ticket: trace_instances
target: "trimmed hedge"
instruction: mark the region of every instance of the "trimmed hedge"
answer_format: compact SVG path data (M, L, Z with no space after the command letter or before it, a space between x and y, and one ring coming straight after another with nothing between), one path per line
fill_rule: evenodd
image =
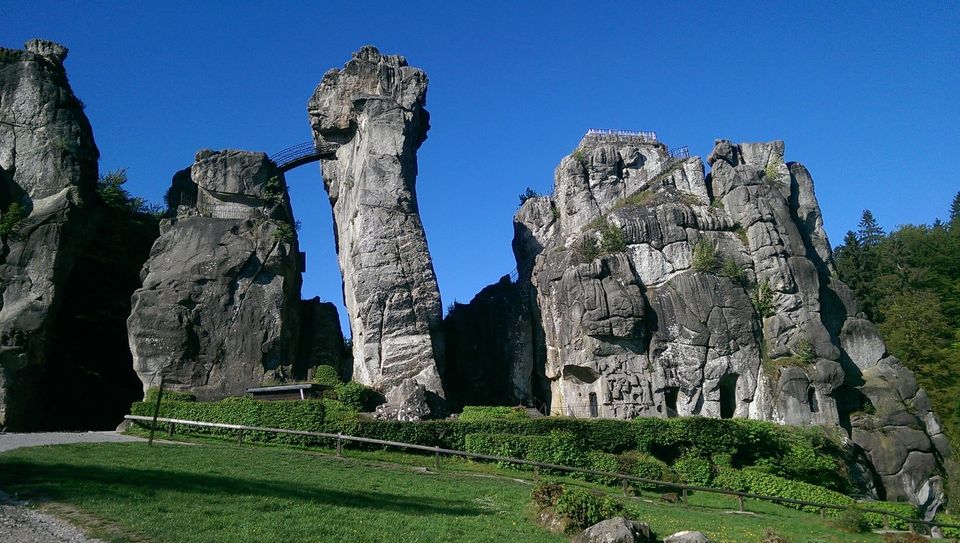
M619 454L638 451L662 462L673 463L687 452L695 452L702 457L715 459L715 464L737 468L760 464L772 474L845 492L849 486L845 470L845 449L833 442L820 428L802 429L779 426L773 423L740 419L717 419L694 417L664 419L640 418L628 421L604 419L580 419L549 417L531 419L510 415L499 417L504 408L479 408L459 420L437 420L418 423L361 419L352 411L369 409L373 390L355 383L347 383L337 388L338 403L329 404L322 416L314 411L297 414L302 407L280 407L304 402L265 402L225 400L220 402L172 402L163 400L162 416L205 421L224 422L336 433L467 451L466 438L472 434L494 434L518 436L549 436L555 433L566 436L564 444L545 445L531 459L553 458L552 463L582 462L578 466L585 466L587 451ZM152 406L142 402L132 405L133 414L152 415ZM473 451L497 454L491 449L482 450L474 447Z
M935 520L949 524L960 524L960 518L943 512L936 514ZM960 538L960 528L954 528L944 527L942 529L944 538Z
M873 501L869 502L861 502L861 506L873 509L879 509L910 518L919 518L919 513L916 507L909 503L897 502L880 502ZM863 511L862 513L866 521L871 528L883 528L885 524L884 519L884 515L877 513ZM889 528L896 530L909 530L911 527L907 521L891 517L886 517ZM957 535L960 535L959 529Z
M168 390L164 390L161 402L162 403L169 401L190 402L196 402L196 396L190 393L180 392ZM155 405L159 388L155 387L147 390L143 402L151 403Z
M838 505L855 505L856 501L846 495L822 487L799 481L791 480L755 469L749 469L737 470L729 468L719 468L713 480L714 486L725 489L762 495L780 497L797 500ZM819 512L818 508L787 503L783 504L789 507L809 512ZM827 513L833 516L838 516L839 510L830 509Z
M342 382L339 376L337 369L329 365L318 365L314 371L313 383L335 387L341 384Z
M692 452L684 454L676 461L672 467L683 483L696 486L709 486L713 478L712 467L710 461Z
M488 406L465 406L459 416L458 420L462 422L480 422L494 420L521 421L530 419L529 415L524 408L518 407Z

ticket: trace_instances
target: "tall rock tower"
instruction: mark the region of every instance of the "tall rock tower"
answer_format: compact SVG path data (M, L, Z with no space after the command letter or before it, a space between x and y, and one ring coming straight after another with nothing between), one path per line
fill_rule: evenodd
M307 105L316 146L333 157L322 162L324 182L333 210L339 263L344 283L344 296L353 334L354 380L380 388L390 398L403 382L411 379L436 395L444 396L438 369L442 367L442 308L438 287L418 209L415 186L417 169L416 151L425 139L430 119L425 107L427 78L423 71L409 66L402 56L385 56L369 45L356 52L344 68L327 71Z
M26 43L26 50L0 49L0 217L3 225L0 229L0 426L15 430L36 429L42 424L45 406L51 401L49 388L41 386L50 368L53 330L63 298L63 285L73 269L82 241L87 235L90 223L89 202L97 184L99 153L81 103L71 90L63 64L68 49L58 44L42 40L32 40Z

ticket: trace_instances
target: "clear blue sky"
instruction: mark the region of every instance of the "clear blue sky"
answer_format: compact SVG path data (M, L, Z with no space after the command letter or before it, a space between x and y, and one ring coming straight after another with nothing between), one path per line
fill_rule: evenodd
M525 186L549 193L555 166L589 127L655 130L669 146L689 145L692 153L707 156L716 137L738 141L785 140L787 160L803 162L812 172L830 240L837 245L867 207L887 229L906 223L927 223L946 215L951 198L960 188L955 166L960 137L960 5L955 0L940 2L468 2L52 2L0 1L0 45L19 48L28 38L45 37L70 47L67 69L75 91L86 104L102 156L101 171L129 167L131 192L159 201L174 172L190 164L198 148L238 148L271 152L311 139L304 105L325 71L343 64L363 44L374 44L387 54L401 54L428 73L432 129L420 152L419 203L445 304L469 301L475 293L515 267L511 251L512 217ZM309 264L302 294L341 303L341 285L333 251L330 211L315 164L292 171L288 178Z

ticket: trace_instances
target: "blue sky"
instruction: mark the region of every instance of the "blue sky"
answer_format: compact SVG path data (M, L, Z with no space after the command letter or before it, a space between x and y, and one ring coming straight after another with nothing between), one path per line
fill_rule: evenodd
M868 207L886 228L945 217L951 198L960 188L954 162L960 139L960 7L955 1L943 2L439 2L51 2L37 1L0 3L0 46L20 48L25 40L38 36L59 41L72 50L66 63L72 85L87 107L101 154L101 172L128 167L131 192L159 201L175 171L189 165L198 148L237 148L272 152L311 139L304 105L325 71L343 64L363 44L374 44L387 54L401 54L428 74L432 130L420 151L419 205L445 302L465 301L516 266L511 253L512 217L525 186L549 193L556 165L590 127L655 130L670 147L688 145L692 153L707 156L716 137L742 141L786 140L786 159L804 163L812 172L830 240L836 245ZM334 254L330 211L316 164L290 172L288 179L309 263L302 294L341 303L341 285Z

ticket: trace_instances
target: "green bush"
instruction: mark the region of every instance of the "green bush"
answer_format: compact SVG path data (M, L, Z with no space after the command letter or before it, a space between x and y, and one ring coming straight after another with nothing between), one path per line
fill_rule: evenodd
M240 397L227 399L217 402L161 401L160 416L179 419L317 432L323 432L326 427L336 428L343 424L354 423L357 418L357 412L334 400L309 400L263 401ZM328 446L330 441L319 437L261 432L246 432L244 439L255 442L291 444L301 446ZM182 425L177 427L177 432L198 435L206 435L235 438L238 432L228 429L191 427ZM132 405L131 411L133 415L152 416L154 404L147 402L137 402Z
M341 384L341 382L338 371L333 366L325 365L318 365L314 371L313 383L328 386L335 387Z
M196 396L190 393L179 392L165 389L160 403L171 402L196 402ZM159 390L159 387L154 387L147 390L143 402L155 404Z
M618 460L620 467L619 472L641 478L660 481L670 481L672 478L672 473L666 463L647 454L632 452L619 455ZM636 488L651 490L661 487L653 483L632 482L631 484Z
M935 520L942 523L949 524L955 524L960 525L960 517L956 517L947 513L940 512L936 515ZM944 537L949 538L960 538L960 528L944 527L942 529Z
M705 238L701 238L694 246L693 251L692 263L691 267L694 271L706 273L715 273L720 270L721 260L717 254L716 249L712 242Z
M536 488L532 494L532 499L535 505L540 509L548 507L554 507L559 499L562 495L564 490L563 486L559 484L547 483L543 483Z
M861 502L860 505L864 508L883 510L909 518L919 518L918 510L912 504L896 502L885 502L871 501L869 502ZM887 526L891 529L898 530L909 530L911 527L908 521L892 517L886 517L882 514L864 511L862 513L868 526L871 528L881 529Z
M758 315L763 318L769 317L773 315L775 306L774 301L774 294L768 279L764 279L757 284L751 296L751 300Z
M488 406L465 406L458 419L463 422L480 422L492 420L506 420L517 421L530 419L529 415L524 408L520 407Z
M620 462L617 456L611 453L607 453L595 451L591 451L586 454L586 467L593 470L611 473L618 473L620 470ZM586 475L587 480L608 485L614 485L618 483L618 479L612 476L592 475Z
M819 503L838 505L853 505L857 502L848 496L826 488L798 481L791 480L768 473L754 469L737 470L728 468L718 468L713 480L714 486L731 490ZM810 512L818 512L817 508L784 503L786 506ZM836 516L838 510L828 510L829 515Z
M309 415L299 419L292 417L288 426L273 413L279 405L301 404L305 402L256 402L248 400L201 402L164 401L161 413L174 418L288 428L350 435L465 451L465 438L471 434L494 434L531 437L521 456L537 460L579 466L590 465L585 453L592 451L621 455L621 472L653 479L668 477L672 473L664 462L673 463L685 453L694 449L705 458L711 458L719 466L739 467L762 465L773 474L823 486L842 492L848 491L845 470L845 449L830 439L821 428L800 429L767 422L741 419L715 419L703 417L683 417L667 419L640 418L629 421L602 419L577 419L557 417L522 419L513 416L488 418L481 415L479 420L433 420L418 423L361 419L356 414L358 408L370 409L377 400L364 400L373 391L353 382L337 388L338 401L327 400L324 416ZM153 404L142 402L133 405L133 414L152 415ZM483 448L473 448L474 452L491 452Z
M621 502L606 496L597 495L582 489L565 488L563 492L556 502L555 507L558 514L566 516L572 521L568 529L579 531L599 522L611 518L624 515L625 509Z
M870 530L870 524L864 514L857 508L842 510L837 513L834 522L836 527L843 531L854 533L862 533Z
M472 453L523 459L528 459L529 452L532 447L544 447L542 442L547 441L545 437L507 434L476 433L465 436L465 450ZM531 469L529 466L510 462L498 461L497 466L512 469Z
M373 411L377 406L384 401L383 396L373 388L352 381L337 386L335 390L338 400L349 407L358 411L365 412Z
M712 468L710 462L706 459L693 452L682 455L673 465L672 468L678 475L683 483L696 486L709 486L712 480Z
M19 202L13 202L8 207L0 216L0 237L16 237L18 236L22 220L28 215L25 209Z

